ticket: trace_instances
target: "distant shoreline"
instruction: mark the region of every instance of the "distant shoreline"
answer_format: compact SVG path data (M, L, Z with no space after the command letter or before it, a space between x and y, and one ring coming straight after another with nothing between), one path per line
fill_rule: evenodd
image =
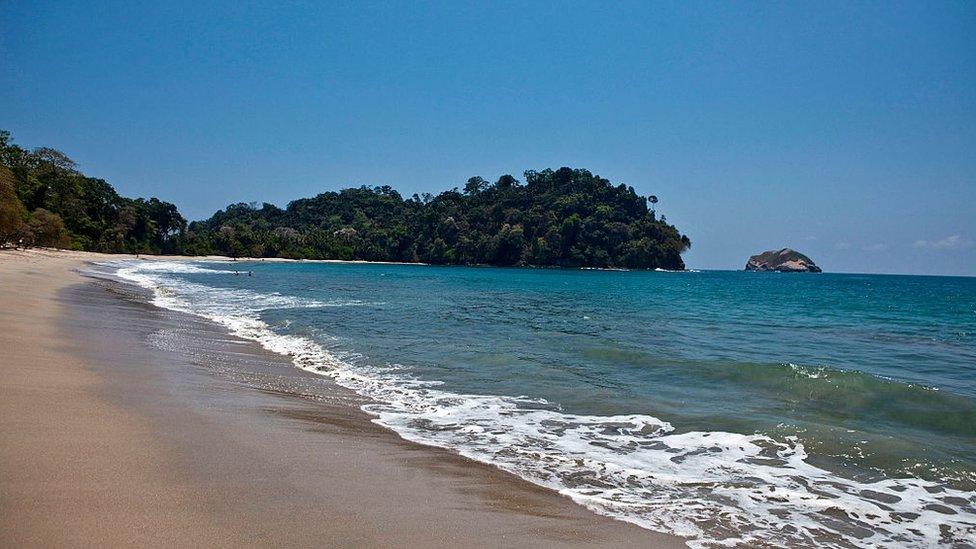
M159 261L171 260L178 261L198 261L227 263L246 262L344 264L361 265L393 265L455 267L478 267L528 269L576 270L590 271L621 272L697 272L697 269L672 270L657 268L652 269L636 268L579 266L535 265L516 265L506 266L487 264L436 264L421 262L408 262L357 260L323 259L297 259L274 257L235 257L216 255L195 256L183 255L109 253L39 247L15 249L11 248L0 249L0 254L14 252L27 252L53 254L81 259L88 258L96 258L100 261L124 259Z
M483 267L509 269L528 269L575 270L609 272L658 272L681 273L718 272L732 272L753 273L759 275L768 274L762 272L745 270L740 268L688 268L681 270L621 268L540 266L527 265L523 266L501 266L486 264L456 265L446 265L417 262L394 262L359 260L270 258L240 257L236 258L216 255L198 256L179 255L108 253L38 247L26 249L0 248L0 255L26 253L58 256L91 261L107 261L124 259L222 262L232 263L237 262L321 263L328 264L429 266L442 267ZM919 273L880 273L831 270L824 273L814 273L824 276L837 275L864 276L971 278L976 278L976 275Z

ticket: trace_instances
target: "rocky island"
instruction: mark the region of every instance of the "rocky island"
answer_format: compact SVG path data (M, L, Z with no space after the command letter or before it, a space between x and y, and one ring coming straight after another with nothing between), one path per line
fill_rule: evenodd
M816 265L810 258L803 254L789 248L784 248L779 250L767 251L750 257L745 267L746 271L768 271L791 272L822 272L821 268Z

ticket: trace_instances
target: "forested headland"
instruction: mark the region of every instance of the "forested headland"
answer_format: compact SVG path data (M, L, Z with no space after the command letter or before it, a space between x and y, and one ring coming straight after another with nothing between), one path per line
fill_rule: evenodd
M81 174L69 157L52 148L25 149L11 142L9 132L0 132L0 244L51 246L103 252L217 254L239 257L278 257L298 259L333 259L517 266L612 267L684 269L681 253L690 247L690 240L647 206L657 198L639 196L632 187L614 184L583 169L525 171L523 182L507 174L492 182L473 176L461 187L433 195L404 197L389 186L351 188L296 200L281 208L271 204L233 204L202 221L188 223L173 204L155 199L122 198L106 181Z
M44 246L113 253L179 253L186 228L186 221L173 204L153 198L147 200L122 197L104 180L83 175L68 156L57 150L44 147L27 150L13 143L8 132L0 130L0 245Z

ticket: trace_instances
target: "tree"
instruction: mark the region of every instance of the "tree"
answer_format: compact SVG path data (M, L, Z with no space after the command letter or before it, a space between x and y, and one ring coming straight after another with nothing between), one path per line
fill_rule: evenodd
M47 164L57 170L65 172L75 172L76 164L72 159L62 152L52 148L44 147L39 147L32 150L32 155L39 164Z
M488 182L479 176L475 176L468 179L464 187L464 193L468 195L477 195L489 186Z
M59 248L63 248L68 247L70 241L64 224L62 219L58 214L50 212L40 207L32 213L28 225L31 245Z
M15 242L24 235L26 228L27 210L17 196L14 187L15 182L13 173L4 166L0 166L0 247L10 242Z

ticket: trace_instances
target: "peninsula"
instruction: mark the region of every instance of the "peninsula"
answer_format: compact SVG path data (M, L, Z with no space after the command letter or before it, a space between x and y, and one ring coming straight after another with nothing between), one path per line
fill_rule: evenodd
M108 253L210 255L408 262L438 264L625 268L682 270L685 266L680 255L690 247L691 241L649 206L657 203L657 196L642 197L626 184L615 184L584 169L559 168L524 172L524 182L505 174L492 183L480 177L469 178L461 190L457 187L434 196L428 193L405 198L390 186L348 188L290 202L284 209L272 204L236 203L205 220L189 223L171 203L152 198L148 200L121 197L106 181L82 174L66 154L51 148L24 149L11 141L9 132L0 131L0 243L47 246Z

